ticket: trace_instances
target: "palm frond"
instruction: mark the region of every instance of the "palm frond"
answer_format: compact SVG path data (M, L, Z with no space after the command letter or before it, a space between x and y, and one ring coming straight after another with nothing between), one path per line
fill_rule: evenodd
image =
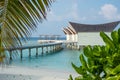
M8 48L12 47L21 46L21 39L19 38L22 38L25 42L26 38L27 37L29 37L30 36L32 31L36 29L37 25L38 22L42 22L44 18L45 20L46 18L46 13L49 8L49 7L54 0L0 0L0 57L2 54L2 52L4 48Z

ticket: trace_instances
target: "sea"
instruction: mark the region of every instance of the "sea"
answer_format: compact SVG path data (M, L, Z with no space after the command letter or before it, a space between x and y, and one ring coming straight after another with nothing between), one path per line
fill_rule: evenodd
M72 67L71 63L73 63L78 66L82 65L81 64L79 58L80 54L82 54L82 51L78 50L74 50L66 48L65 48L62 50L57 52L51 53L44 53L44 55L40 55L41 53L41 49L38 50L38 52L39 56L37 58L35 54L36 54L36 49L31 49L31 56L30 58L28 57L29 53L28 54L28 49L24 50L23 51L23 58L21 61L20 57L20 53L18 52L13 55L13 60L9 62L11 63L9 65L13 66L24 67L28 68L47 69L62 70L67 71L71 71L71 72L75 70ZM40 45L42 44L38 43L39 38L37 37L31 37L27 42L23 42L23 46L29 45L29 46L33 45L31 46L36 45ZM65 38L60 38L60 40L65 40Z

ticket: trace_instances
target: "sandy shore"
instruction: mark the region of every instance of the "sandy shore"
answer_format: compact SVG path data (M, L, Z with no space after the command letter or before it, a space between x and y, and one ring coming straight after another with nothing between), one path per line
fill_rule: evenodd
M43 69L29 68L18 67L12 66L10 66L6 68L0 68L0 80L68 80L70 74L74 75L72 76L74 77L78 75L74 72L61 71L57 70Z

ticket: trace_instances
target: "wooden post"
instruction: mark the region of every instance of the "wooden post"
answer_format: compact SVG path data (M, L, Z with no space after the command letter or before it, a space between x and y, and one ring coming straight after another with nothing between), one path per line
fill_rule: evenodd
M36 48L36 56L38 56L38 48Z
M56 46L56 52L57 50L57 44Z
M56 50L58 50L58 45L56 45Z
M23 56L22 53L22 49L20 49L20 55L21 61Z
M73 44L72 42L71 45L71 49L73 49L73 46L72 48Z
M77 43L76 44L76 49L79 49Z
M58 46L58 51L59 49L59 44Z
M72 43L72 49L74 49L74 43Z
M43 46L42 48L42 56L43 54Z
M57 45L55 45L55 51L57 51Z
M50 46L50 52L52 52L52 46Z
M54 51L54 44L53 46L53 53Z
M55 51L54 46L53 44L53 53Z
M56 45L54 45L54 53L56 50Z
M46 53L48 53L48 46L46 46Z
M73 49L73 43L71 43L71 49Z
M10 56L10 60L12 60L12 50L9 51Z
M60 51L60 45L59 43L58 48Z
M31 49L29 47L29 57L31 57Z

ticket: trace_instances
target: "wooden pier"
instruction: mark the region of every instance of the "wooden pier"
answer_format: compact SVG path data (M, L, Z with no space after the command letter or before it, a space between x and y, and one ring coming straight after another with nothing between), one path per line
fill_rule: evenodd
M13 55L12 55L14 51L19 51L21 61L24 56L23 53L24 55L23 50L29 49L28 50L28 57L30 58L32 55L32 49L35 49L36 52L35 55L37 57L40 55L48 54L49 53L53 53L59 51L63 49L63 46L65 48L74 49L78 49L77 42L73 42L64 40L38 40L38 45L23 46L19 47L12 48L6 49L4 50L8 51L10 61L11 60L13 59ZM39 52L39 49L41 49L41 52Z
M34 45L34 46L21 46L21 47L16 47L16 48L9 48L9 49L4 49L7 50L9 52L9 56L11 61L12 60L12 53L13 51L18 50L20 51L20 57L22 59L23 58L23 50L28 49L28 53L30 58L32 53L31 53L31 49L36 49L36 58L39 54L38 49L41 48L42 51L41 53L41 55L44 55L44 53L49 53L50 52L51 53L51 52L55 52L61 50L62 49L62 43L47 43L47 44L39 44L39 45ZM45 48L45 51L44 51ZM48 48L49 48L49 49ZM46 52L45 52L46 51Z

